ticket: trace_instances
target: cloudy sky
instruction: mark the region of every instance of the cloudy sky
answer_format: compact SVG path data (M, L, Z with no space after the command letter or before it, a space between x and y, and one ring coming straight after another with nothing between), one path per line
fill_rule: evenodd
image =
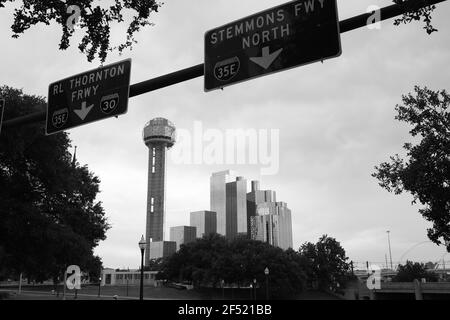
M261 188L276 190L279 201L287 202L292 211L294 247L298 248L304 241L316 241L323 233L335 237L344 247L351 260L384 263L388 250L386 229L391 231L393 261L409 259L438 261L445 252L444 248L427 242L426 231L429 225L418 213L419 206L412 206L410 195L395 196L381 189L371 175L375 166L401 150L403 143L410 140L407 126L394 120L396 104L401 102L401 95L410 92L416 84L426 85L433 89L449 89L450 71L450 22L444 14L449 12L450 3L440 4L434 16L434 24L440 31L429 37L418 23L394 28L391 20L383 22L380 30L359 29L342 35L343 55L336 59L291 70L208 93L203 92L203 77L130 99L128 114L117 119L111 119L71 130L69 135L78 149L77 157L81 164L86 164L102 181L99 199L103 204L112 227L96 251L108 267L136 267L140 261L137 243L145 230L148 152L142 141L142 130L147 121L156 117L167 117L179 128L193 132L194 124L200 121L204 129L215 129L224 132L228 129L280 130L280 168L276 175L261 176L261 165L232 165L180 164L168 157L166 238L170 226L189 225L189 212L209 208L209 178L212 172L231 169L250 180L261 180ZM203 38L206 31L284 2L279 0L198 0L192 1L168 0L153 18L155 26L147 28L137 36L139 44L122 56L115 54L109 56L107 64L127 58L133 58L131 82L135 83L198 64L203 62ZM0 83L23 89L25 93L46 96L50 83L99 66L99 62L89 63L74 45L65 52L57 51L61 33L56 25L34 27L17 40L11 38L12 6L0 10L1 68ZM386 6L392 3L388 0L342 0L338 2L340 20L365 12L370 5ZM114 29L113 42L121 41L125 35L125 26L119 26Z

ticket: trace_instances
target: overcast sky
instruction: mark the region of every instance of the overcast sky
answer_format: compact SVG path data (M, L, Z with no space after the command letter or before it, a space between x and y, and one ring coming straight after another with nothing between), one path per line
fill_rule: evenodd
M111 119L71 130L70 137L78 148L77 158L82 165L86 164L102 180L100 197L111 225L106 238L95 251L108 267L137 267L141 261L137 242L145 231L148 163L148 151L142 140L142 130L147 121L156 117L166 117L179 128L192 131L196 120L206 129L280 129L280 168L278 174L261 177L261 165L197 165L177 164L169 156L167 177L166 236L168 241L168 227L189 224L189 212L209 209L209 178L212 172L232 169L249 180L260 180L262 189L276 190L278 201L285 201L292 211L294 247L298 248L305 241L315 242L323 233L332 236L341 242L351 260L384 263L388 247L386 230L391 230L392 252L394 262L402 258L437 261L442 258L446 249L427 242L426 230L430 225L417 212L420 206L412 206L410 195L395 196L382 189L371 175L375 166L401 150L403 143L411 140L406 126L394 120L396 104L401 102L401 95L410 92L416 84L426 85L433 89L449 89L450 71L450 22L444 14L450 12L449 2L439 5L432 22L440 30L429 37L418 22L394 28L391 20L383 22L380 30L359 29L342 35L343 56L328 61L294 69L208 93L203 92L203 77L130 99L128 114L117 119ZM135 83L198 64L203 62L203 38L206 31L284 2L279 0L167 0L158 14L153 15L154 27L148 27L137 35L138 44L122 56L111 54L106 63L112 63L127 58L133 58L131 82ZM0 10L1 62L0 85L22 88L25 93L46 96L50 83L100 66L98 62L88 63L75 44L65 52L57 50L61 34L60 28L54 25L33 27L17 40L11 38L12 4ZM391 5L389 0L347 0L338 1L340 20L365 12L369 5ZM125 25L113 29L116 44L125 36Z

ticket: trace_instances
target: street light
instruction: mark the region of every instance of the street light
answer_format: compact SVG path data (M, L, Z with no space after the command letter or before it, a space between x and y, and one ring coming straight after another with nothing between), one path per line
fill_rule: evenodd
M222 299L225 300L224 288L224 284L225 282L222 278L221 282L222 292Z
M139 243L139 247L141 251L141 269L140 288L140 300L143 300L143 277L144 273L143 269L144 265L144 255L146 244L143 234Z
M257 299L256 295L257 291L256 292L257 284L257 280L255 279L253 279L253 284L254 296L254 300L257 300L256 297Z
M264 271L264 272L266 279L266 300L269 300L269 269L267 266Z
M100 298L101 284L102 279L103 278L99 277L99 283L98 294L98 298Z

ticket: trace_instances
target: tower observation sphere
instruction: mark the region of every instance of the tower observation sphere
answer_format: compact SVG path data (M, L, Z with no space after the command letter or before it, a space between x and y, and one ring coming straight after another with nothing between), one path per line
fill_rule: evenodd
M145 144L149 149L148 193L147 200L146 240L147 247L145 253L145 261L146 267L149 263L150 257L150 242L155 242L164 241L165 219L165 194L166 158L167 150L174 146L176 139L176 129L173 123L166 119L162 118L155 118L146 124L143 131L143 139Z
M147 123L144 128L143 133L143 139L146 145L153 144L166 144L167 148L171 148L175 144L176 138L176 129L173 123L167 119L161 118L155 118Z

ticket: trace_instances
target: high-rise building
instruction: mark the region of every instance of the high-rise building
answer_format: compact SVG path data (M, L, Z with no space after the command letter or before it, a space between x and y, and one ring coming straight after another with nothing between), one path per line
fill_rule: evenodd
M201 238L207 235L217 233L217 216L216 212L210 211L199 211L195 212L190 212L190 225L196 228L196 237Z
M176 248L177 252L179 250L181 245L189 243L195 241L197 237L196 238L197 234L196 227L192 226L179 226L177 227L171 227L170 230L170 241L172 241L176 242Z
M150 260L169 257L170 256L176 252L177 243L173 241L158 241L156 242L150 242L148 246L149 248L149 259L147 262L147 266L149 261Z
M226 183L231 182L236 180L236 174L232 171L229 170L220 172L213 173L210 179L210 210L217 213L217 233L226 236L226 197Z
M255 240L259 240L284 249L292 248L293 244L292 235L292 229L291 210L287 208L287 204L283 202L265 202L257 205L256 217L255 215L250 218L251 224L251 238Z
M145 260L147 266L150 258L155 255L151 254L152 248L160 248L154 243L164 241L165 209L165 187L166 165L166 150L171 148L175 142L176 128L171 122L163 118L155 118L146 125L143 131L143 139L146 145L149 149L148 193L147 202L146 240L147 244ZM171 244L165 246L164 242L161 246L165 248Z
M269 190L260 190L259 181L251 181L251 192L247 193L247 201L248 233L250 237L251 233L250 227L251 225L250 221L252 217L257 215L257 206L262 203L269 202L276 202L276 192Z
M226 237L230 239L234 239L238 236L248 235L248 231L247 202L247 181L242 177L237 177L236 181L226 183Z

